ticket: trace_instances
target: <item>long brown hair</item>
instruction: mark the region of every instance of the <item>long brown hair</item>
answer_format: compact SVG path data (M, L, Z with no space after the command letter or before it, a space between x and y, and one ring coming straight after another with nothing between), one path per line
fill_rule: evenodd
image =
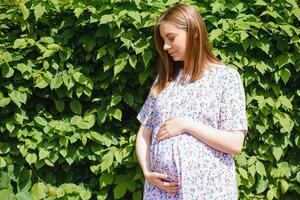
M155 83L155 88L158 94L165 88L168 82L174 80L181 67L183 72L182 76L181 81L186 81L188 75L190 75L189 83L193 82L201 77L205 68L210 68L209 63L219 63L219 61L213 54L210 47L206 26L204 21L200 14L190 5L186 4L179 4L175 6L170 8L160 16L160 17L157 21L154 31L154 37L156 48L158 52L159 56L158 75L158 80L156 84ZM170 22L174 24L177 28L185 30L187 32L186 43L186 49L184 59L184 61L174 61L163 48L164 42L160 34L160 25L164 22Z

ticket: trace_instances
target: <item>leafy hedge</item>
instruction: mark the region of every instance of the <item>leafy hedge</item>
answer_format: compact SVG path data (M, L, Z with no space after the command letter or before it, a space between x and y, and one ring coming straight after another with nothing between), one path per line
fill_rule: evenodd
M174 0L103 0L99 1L67 0L1 0L0 5L0 120L0 199L142 199L143 177L134 152L135 137L139 125L135 117L147 94L156 72L156 55L154 47L152 26L161 12L180 1ZM300 175L299 152L300 144L299 111L300 29L300 10L296 0L262 0L252 1L224 0L212 1L190 1L204 17L207 24L215 54L227 65L238 69L243 78L246 89L249 129L244 150L236 159L240 195L240 199L297 199L300 195Z

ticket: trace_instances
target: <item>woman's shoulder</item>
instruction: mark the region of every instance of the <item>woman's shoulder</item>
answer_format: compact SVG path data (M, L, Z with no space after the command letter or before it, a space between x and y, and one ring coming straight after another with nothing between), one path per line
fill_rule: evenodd
M226 79L234 77L238 77L240 76L238 71L235 69L226 65L222 64L212 64L211 67L213 71L217 76L217 77L222 79Z

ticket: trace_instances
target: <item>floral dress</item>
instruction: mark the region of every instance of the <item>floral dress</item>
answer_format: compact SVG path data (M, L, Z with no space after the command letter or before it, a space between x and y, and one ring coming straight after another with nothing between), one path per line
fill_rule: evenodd
M153 171L162 173L168 176L167 181L179 183L179 192L173 195L158 188L145 180L143 199L148 200L183 199L186 200L234 200L238 199L237 185L235 167L232 154L221 152L211 147L199 139L186 132L174 137L160 141L156 140L155 136L161 126L168 119L175 116L189 118L192 120L201 122L221 130L242 130L246 135L247 131L247 123L245 107L245 97L243 85L239 74L236 70L222 65L218 65L211 71L205 70L202 78L192 83L180 83L179 81L182 74L180 71L175 79L155 98L149 91L148 96L136 118L147 128L152 129L152 136L150 150L150 166Z

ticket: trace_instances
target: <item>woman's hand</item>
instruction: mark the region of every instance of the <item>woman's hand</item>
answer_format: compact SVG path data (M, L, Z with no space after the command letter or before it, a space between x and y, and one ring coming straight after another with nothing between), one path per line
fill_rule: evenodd
M187 121L185 118L174 117L169 119L168 119L160 128L156 136L156 137L158 140L162 140L170 138L178 135L185 131L185 128Z
M178 186L178 182L166 182L165 180L167 179L167 175L161 173L155 172L149 172L145 174L145 178L146 178L148 182L157 187L160 188L160 189L172 194L173 195L175 195L178 191L179 190Z

